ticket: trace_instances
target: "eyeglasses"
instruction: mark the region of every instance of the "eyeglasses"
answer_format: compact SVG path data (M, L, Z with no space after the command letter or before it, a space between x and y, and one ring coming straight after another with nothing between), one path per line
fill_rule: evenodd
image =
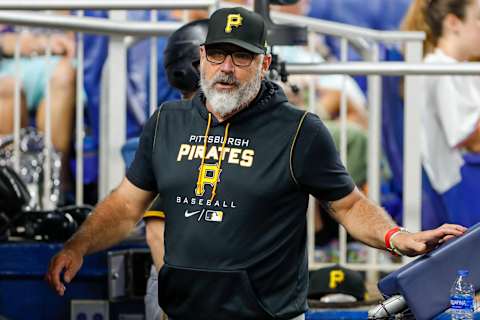
M227 56L231 56L233 64L238 67L246 67L250 66L252 62L256 55L245 51L229 51L221 49L213 48L206 48L206 59L211 63L216 64L220 64L224 62Z

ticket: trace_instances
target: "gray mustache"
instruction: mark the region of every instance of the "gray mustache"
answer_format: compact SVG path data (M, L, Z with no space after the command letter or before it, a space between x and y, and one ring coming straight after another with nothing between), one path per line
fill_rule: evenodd
M230 74L218 74L213 80L213 82L214 84L222 82L224 83L233 84L238 86L240 83L235 77L234 75Z

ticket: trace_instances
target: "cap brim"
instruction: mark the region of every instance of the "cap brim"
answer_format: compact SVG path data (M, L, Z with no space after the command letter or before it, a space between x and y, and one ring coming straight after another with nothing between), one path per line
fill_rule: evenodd
M266 49L260 48L257 47L246 42L242 40L236 39L223 39L221 40L211 41L207 43L206 41L203 45L207 46L215 44L220 44L224 43L236 45L253 53L259 54L263 54L266 53Z

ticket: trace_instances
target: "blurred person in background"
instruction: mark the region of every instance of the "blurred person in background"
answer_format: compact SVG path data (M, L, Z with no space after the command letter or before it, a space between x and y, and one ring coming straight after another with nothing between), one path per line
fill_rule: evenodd
M445 192L461 181L460 169L464 163L462 156L463 151L480 152L480 76L463 76L449 75L430 77L426 78L427 102L426 108L422 112L422 136L421 149L423 166L435 190L440 193ZM402 30L426 32L427 38L424 46L426 54L424 61L428 63L450 63L465 62L480 55L480 0L415 0L411 5L402 25Z
M315 112L319 114L333 137L338 148L340 141L340 134L339 117L342 91L344 83L347 97L348 118L347 130L348 148L349 152L347 166L357 186L366 192L366 157L367 137L366 130L368 126L366 103L366 98L354 79L348 76L330 75L321 75L314 78L316 93L318 97ZM274 46L272 52L278 55L280 59L288 63L321 63L326 61L323 56L328 54L328 49L324 46L320 37L312 36L307 40L314 43L314 52L303 46ZM306 108L308 99L308 85L313 76L306 75L289 75L287 85L279 81L277 83L282 86L290 101L301 108ZM302 16L307 15L310 5L310 0L301 0L294 5L272 6L272 10ZM289 84L297 86L299 90L295 92Z
M426 106L421 112L421 153L424 172L423 179L423 195L424 209L422 215L422 228L435 227L445 222L460 223L467 226L471 226L480 221L480 203L472 193L478 186L478 154L480 150L480 77L476 76L443 75L425 77ZM423 61L430 63L452 64L474 60L480 53L480 0L415 0L411 5L402 25L403 30L424 31L427 36L424 46L426 55Z
M319 114L325 119L330 119L334 120L339 119L341 99L341 94L345 79L345 87L347 98L348 112L347 116L349 121L365 129L368 128L367 102L364 94L353 78L349 76L333 75L323 75L315 77L315 87L318 97L316 108L315 112ZM324 42L323 38L315 34L316 35L310 35L308 40L313 46L314 50L310 52L309 48L302 46L274 46L272 52L279 55L280 59L289 63L321 63L335 58L330 53ZM301 105L305 105L307 100L308 84L311 76L296 75L294 76L289 76L289 81L301 89L299 92L292 92L291 88L287 86L283 86L289 98L294 104ZM299 0L296 4L290 5L271 5L272 11L276 11L301 16L306 16L310 9L310 0Z
M12 134L13 130L14 98L14 78L16 70L16 65L14 57L16 42L20 42L20 78L21 98L21 128L29 125L29 116L33 116L38 130L44 133L45 129L46 95L46 82L50 80L51 90L51 119L52 141L54 147L62 156L62 183L64 191L69 189L70 179L68 171L68 159L73 131L74 112L76 88L75 83L76 75L73 60L75 56L75 43L73 33L52 33L50 40L52 57L48 63L45 56L48 44L48 37L44 30L30 29L25 28L19 31L9 26L0 26L0 48L3 57L0 61L0 76L1 80L0 93L0 136Z

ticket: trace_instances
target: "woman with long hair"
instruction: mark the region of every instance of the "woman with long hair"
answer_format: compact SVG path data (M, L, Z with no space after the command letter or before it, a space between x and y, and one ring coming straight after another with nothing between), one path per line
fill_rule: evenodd
M422 163L426 173L432 186L437 193L443 194L462 181L461 169L464 163L463 155L464 151L473 152L480 152L480 76L453 76L436 76L426 77L425 85L427 101L426 107L422 112L421 141ZM480 0L414 0L402 24L402 29L410 31L424 31L427 35L424 47L426 55L423 60L427 63L453 63L469 61L480 55ZM449 222L454 222L459 217L450 213ZM477 222L472 218L471 223Z

